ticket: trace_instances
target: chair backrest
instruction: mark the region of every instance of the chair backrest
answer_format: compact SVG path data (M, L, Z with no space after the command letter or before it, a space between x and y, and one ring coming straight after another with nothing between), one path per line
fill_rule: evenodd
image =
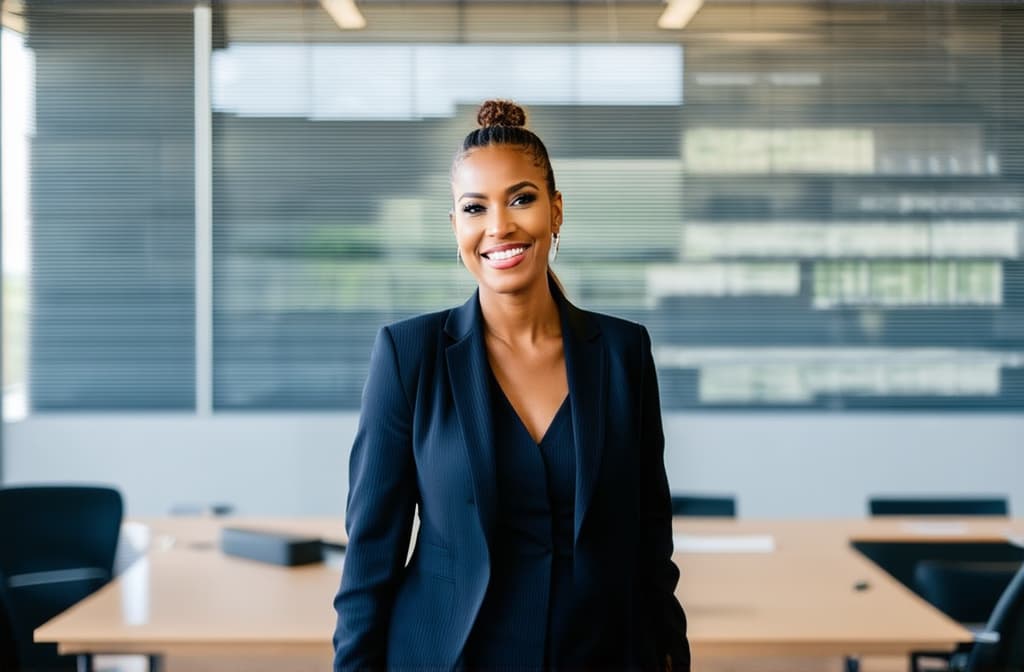
M684 495L672 495L672 516L679 516L736 517L736 500L734 496L706 496Z
M986 633L973 648L968 661L967 669L971 672L1004 672L1024 670L1024 565L1018 571L1000 598L986 626Z
M116 490L103 487L71 486L0 487L0 593L7 623L15 645L15 656L22 669L74 669L75 658L57 656L56 645L33 644L33 630L110 581L123 510L122 499Z
M1001 597L1021 566L1021 561L976 561L932 560L921 560L914 569L914 589L927 601L951 618L962 623L983 624L988 621Z
M1008 501L1006 497L924 498L896 497L870 497L869 502L869 511L872 516L941 515L954 515L1005 516L1009 515Z
M17 647L12 628L8 615L7 601L5 595L3 578L0 575L0 670L5 672L18 670L19 666L16 651Z

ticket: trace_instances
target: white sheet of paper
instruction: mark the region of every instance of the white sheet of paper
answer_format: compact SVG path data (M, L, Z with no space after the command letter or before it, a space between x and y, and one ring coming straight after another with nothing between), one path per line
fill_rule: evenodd
M904 522L902 526L904 531L915 534L928 535L964 535L968 530L968 524L956 521L914 521L912 522Z
M704 535L682 534L677 533L673 535L674 550L678 552L689 553L769 553L775 550L774 538L770 535Z

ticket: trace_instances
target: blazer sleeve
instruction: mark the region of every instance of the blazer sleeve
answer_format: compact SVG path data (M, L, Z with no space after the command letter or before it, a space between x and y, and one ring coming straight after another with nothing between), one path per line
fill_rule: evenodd
M334 600L337 621L334 638L334 672L385 668L387 640L391 609L405 566L417 493L411 442L412 406L402 383L394 341L386 326L378 331L371 355L368 377L363 389L358 427L350 455L346 527L348 540L340 588Z
M642 360L641 439L639 482L640 562L644 570L639 578L644 581L652 611L652 628L658 650L658 661L666 661L666 656L671 656L671 669L675 671L690 671L690 659L686 616L674 593L680 573L672 559L673 549L671 499L664 463L664 439L659 392L649 333L645 327L641 327L642 333L641 356Z

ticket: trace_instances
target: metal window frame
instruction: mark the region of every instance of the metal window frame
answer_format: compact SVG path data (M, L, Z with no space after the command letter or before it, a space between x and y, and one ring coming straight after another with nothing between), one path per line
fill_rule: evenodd
M212 14L209 3L197 3L193 9L194 25L194 140L195 162L194 172L195 188L195 302L195 411L197 416L211 416L213 411L213 251L212 210L212 109L211 92Z

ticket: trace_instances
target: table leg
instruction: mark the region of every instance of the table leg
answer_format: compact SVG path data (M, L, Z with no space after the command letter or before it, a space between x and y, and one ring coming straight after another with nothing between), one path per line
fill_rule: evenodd
M78 654L76 657L76 666L77 672L92 672L92 658L91 654Z
M845 672L860 672L860 661L858 656L847 656L844 660L844 668Z
M148 658L148 666L149 672L164 672L164 659L162 655L150 655Z

